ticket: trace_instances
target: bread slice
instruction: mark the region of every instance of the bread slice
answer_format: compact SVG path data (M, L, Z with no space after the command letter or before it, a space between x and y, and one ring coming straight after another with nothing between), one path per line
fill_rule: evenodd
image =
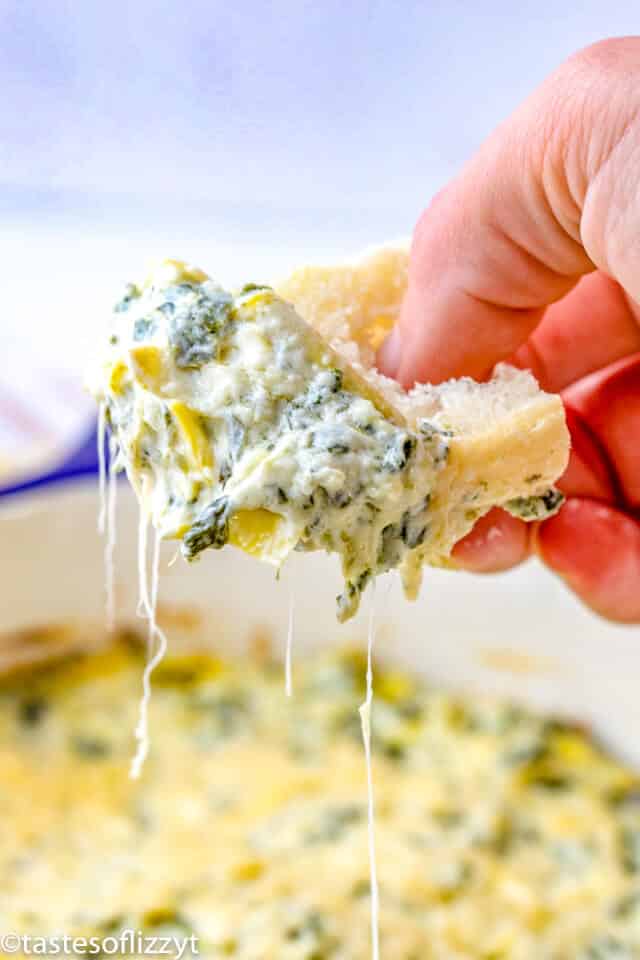
M568 464L570 440L560 397L540 390L532 374L504 364L498 365L491 380L482 384L465 377L435 386L418 384L408 393L374 368L375 352L396 320L407 283L408 249L405 245L375 249L352 263L329 266L307 266L275 284L275 288L331 345L412 430L426 421L450 434L447 466L439 473L431 496L431 533L424 546L412 552L403 562L401 570L408 594L414 597L419 586L422 564L446 565L454 544L469 532L477 520L496 505L526 520L540 519L560 509L563 497L551 488Z

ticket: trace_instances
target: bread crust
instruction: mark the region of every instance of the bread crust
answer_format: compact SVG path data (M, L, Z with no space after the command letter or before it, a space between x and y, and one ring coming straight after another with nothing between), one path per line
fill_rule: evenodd
M299 314L325 338L354 372L414 430L424 418L452 432L449 459L432 494L434 528L423 551L417 550L402 572L407 592L415 595L421 564L445 565L455 543L470 531L476 520L492 508L516 499L542 496L564 472L569 458L570 441L561 397L542 391L530 373L500 364L487 384L464 379L435 386L418 385L408 394L375 369L375 351L396 321L407 283L408 244L371 250L353 262L326 266L306 266L274 285L278 293L293 304Z

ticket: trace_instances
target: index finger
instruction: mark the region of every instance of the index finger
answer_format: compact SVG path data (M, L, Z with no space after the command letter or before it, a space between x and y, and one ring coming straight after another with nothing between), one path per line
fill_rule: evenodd
M545 307L565 295L583 275L597 267L617 279L636 300L640 298L640 253L636 239L640 217L640 173L634 158L640 145L640 85L640 37L605 41L582 52L562 66L488 141L455 182L439 194L418 223L413 240L407 293L397 326L378 356L380 369L410 387L416 381L438 382L453 376L470 375L482 380L497 362L510 356L528 337L542 317Z

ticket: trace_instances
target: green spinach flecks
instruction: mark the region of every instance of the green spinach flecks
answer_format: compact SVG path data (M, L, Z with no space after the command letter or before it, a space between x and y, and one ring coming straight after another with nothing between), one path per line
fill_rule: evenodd
M228 542L230 505L227 497L219 497L203 509L183 539L183 552L187 559L192 560L201 552L209 547L220 549Z

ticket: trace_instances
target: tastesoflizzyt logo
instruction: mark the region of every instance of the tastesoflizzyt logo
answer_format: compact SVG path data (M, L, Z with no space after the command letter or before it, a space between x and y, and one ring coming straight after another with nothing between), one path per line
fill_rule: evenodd
M63 956L81 957L86 956L115 956L128 957L133 956L168 957L174 960L199 956L199 941L195 935L185 936L172 936L150 935L128 928L116 935L80 937L65 935L57 935L46 937L27 935L11 932L0 934L0 954L7 955L40 956L44 957Z

